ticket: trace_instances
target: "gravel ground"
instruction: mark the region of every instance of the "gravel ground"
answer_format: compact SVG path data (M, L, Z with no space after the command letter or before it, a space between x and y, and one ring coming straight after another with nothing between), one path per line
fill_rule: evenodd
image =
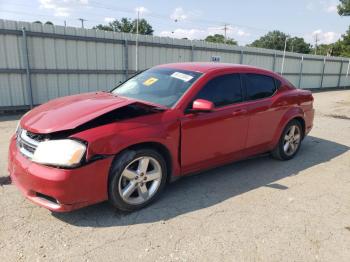
M13 185L7 185L7 149L9 138L15 128L18 116L0 117L0 261L33 261L37 260L70 261L270 261L350 261L350 91L334 91L315 94L315 106L317 110L314 129L304 141L301 150L295 159L285 162L276 161L266 156L236 163L194 176L183 179L167 187L166 191L158 202L140 211L128 214L113 210L106 202L67 214L54 214L47 210L34 205L23 197Z

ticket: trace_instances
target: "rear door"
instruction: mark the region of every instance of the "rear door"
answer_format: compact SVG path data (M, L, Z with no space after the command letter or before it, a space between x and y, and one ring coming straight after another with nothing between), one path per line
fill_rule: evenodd
M275 80L273 77L261 74L247 73L249 74L242 74L245 94L245 98L247 102L247 108L249 116L249 127L246 146L247 149L256 149L256 152L264 151L265 147L272 141L274 135L284 111L280 106L275 104L275 97L277 90L278 80Z
M243 102L243 95L241 83L241 78L239 74L225 74L209 80L192 100L201 99L212 101L216 107L212 112L204 113L187 113L181 120L182 139L181 140L181 162L184 173L190 172L207 167L229 158L237 157L244 148L247 134L248 122L246 115L247 110ZM192 102L189 106L191 108Z

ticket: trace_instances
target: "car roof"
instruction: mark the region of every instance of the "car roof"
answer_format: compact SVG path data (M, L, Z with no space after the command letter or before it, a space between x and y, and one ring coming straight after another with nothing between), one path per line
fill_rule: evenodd
M237 64L224 63L210 62L184 62L182 63L174 63L164 64L156 66L156 68L170 68L186 70L190 71L194 71L202 73L206 73L213 70L222 69L234 69L238 70L241 69L245 70L249 69L253 71L264 73L274 73L271 71L252 66Z

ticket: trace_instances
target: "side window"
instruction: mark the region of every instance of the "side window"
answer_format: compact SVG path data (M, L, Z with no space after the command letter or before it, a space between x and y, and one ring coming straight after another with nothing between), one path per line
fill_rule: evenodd
M245 74L245 84L247 95L247 100L253 100L260 99L272 96L275 92L276 90L275 79L269 76L257 74Z
M200 90L195 99L204 99L213 102L216 107L219 107L235 103L242 101L242 93L240 75L238 74L231 74L219 76L211 80Z

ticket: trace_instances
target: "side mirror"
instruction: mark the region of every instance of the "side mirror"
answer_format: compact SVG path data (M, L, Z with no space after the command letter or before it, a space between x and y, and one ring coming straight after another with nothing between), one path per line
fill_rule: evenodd
M207 100L201 99L197 99L193 102L192 111L197 112L209 112L213 110L214 109L214 105L213 102Z

